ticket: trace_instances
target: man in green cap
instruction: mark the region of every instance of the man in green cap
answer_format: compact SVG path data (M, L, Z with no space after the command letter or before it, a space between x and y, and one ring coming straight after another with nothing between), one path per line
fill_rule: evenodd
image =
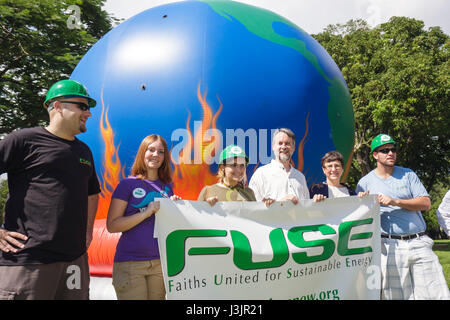
M450 295L439 260L432 250L433 240L425 234L426 225L421 213L421 211L430 209L430 198L425 188L417 176L411 169L395 166L397 155L397 144L388 134L380 134L373 139L371 146L371 151L377 166L359 181L356 192L365 192L370 191L371 194L378 194L378 200L380 204L381 238L382 236L381 255L382 299L397 300L450 299Z
M88 146L74 136L86 131L86 122L91 115L90 108L96 105L95 100L91 98L82 84L72 80L63 80L54 84L48 91L44 105L49 113L50 121L48 126L23 129L10 134L0 142L0 173L8 172L9 198L6 203L4 224L0 229L0 299L89 299L89 273L87 249L91 241L100 188L96 174L92 154Z

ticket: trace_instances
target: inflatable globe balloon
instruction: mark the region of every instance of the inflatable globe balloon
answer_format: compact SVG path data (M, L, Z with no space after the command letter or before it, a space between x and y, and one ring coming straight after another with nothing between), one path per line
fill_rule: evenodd
M250 161L247 173L249 178L256 168L270 162L272 157L271 142L274 129L288 127L296 134L296 148L293 165L305 174L308 184L316 183L324 180L319 159L328 151L337 150L342 153L348 166L351 160L354 138L353 110L347 85L337 65L319 43L295 24L271 11L233 1L179 1L152 8L127 20L109 32L93 46L81 60L70 77L85 84L91 96L98 101L87 124L88 131L81 137L92 149L102 190L96 222L96 235L90 251L92 273L110 274L115 245L114 237L100 227L106 216L112 191L120 180L128 175L142 138L154 133L162 135L169 145L174 173L174 191L184 199L195 200L204 185L216 183L217 164L220 153L227 145L236 144L245 149ZM107 260L101 250L109 252Z

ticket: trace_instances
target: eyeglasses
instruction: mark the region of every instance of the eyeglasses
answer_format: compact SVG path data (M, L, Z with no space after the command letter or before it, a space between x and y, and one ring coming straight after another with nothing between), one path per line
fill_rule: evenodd
M338 169L342 169L342 166L340 165L329 165L325 164L325 166L323 168L326 170Z
M376 152L380 152L384 154L388 154L389 152L396 153L397 149L395 148L386 148L382 149L376 150Z
M64 101L60 100L61 103L65 103L78 105L77 106L78 108L83 111L88 111L90 110L90 106L87 104L83 102L68 101Z

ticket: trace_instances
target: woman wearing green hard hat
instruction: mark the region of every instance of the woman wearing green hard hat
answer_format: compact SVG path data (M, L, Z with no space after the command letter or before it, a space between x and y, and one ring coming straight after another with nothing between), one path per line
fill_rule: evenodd
M236 145L230 145L222 151L219 160L219 165L218 174L219 182L213 185L204 187L198 197L198 201L207 201L212 206L219 201L256 201L254 193L251 189L247 187L246 170L248 162L248 158L242 148Z

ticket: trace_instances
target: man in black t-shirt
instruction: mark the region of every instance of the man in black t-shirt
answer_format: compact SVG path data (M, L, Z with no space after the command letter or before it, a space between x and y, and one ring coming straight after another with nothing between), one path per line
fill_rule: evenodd
M91 241L100 188L96 173L92 154L88 146L74 136L86 130L86 121L91 116L90 109L96 105L95 99L90 98L84 86L74 80L63 80L54 84L48 91L44 106L49 111L50 121L49 126L24 129L13 132L0 142L0 173L8 172L9 198L6 203L4 223L0 230L0 299L89 299L89 275L88 260L86 251Z

